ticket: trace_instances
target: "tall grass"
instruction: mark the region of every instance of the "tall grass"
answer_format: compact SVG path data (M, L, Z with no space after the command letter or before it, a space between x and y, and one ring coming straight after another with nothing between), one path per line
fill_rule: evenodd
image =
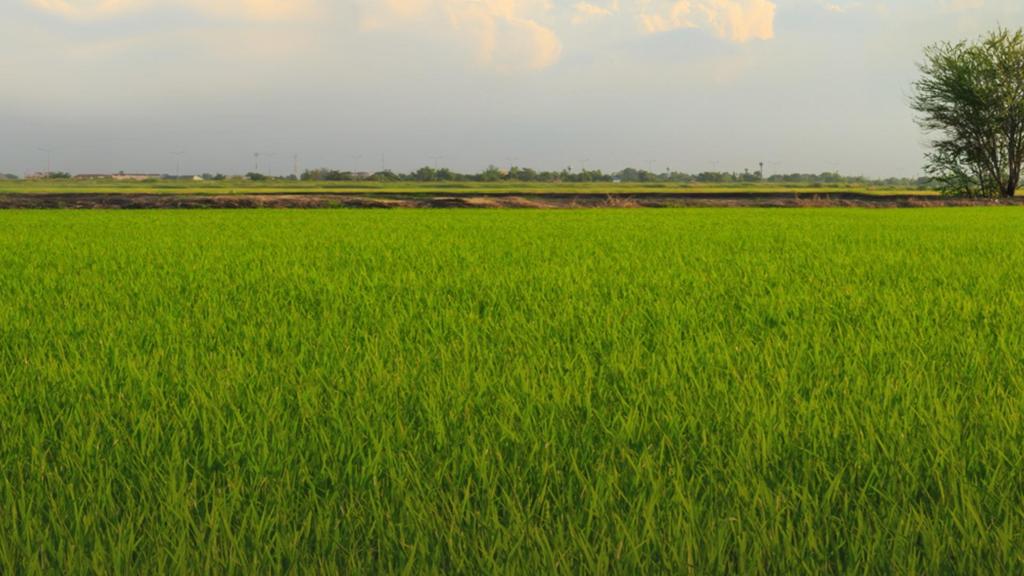
M253 573L303 572L496 573L1022 573L1024 560L1024 211L1009 209L757 211L740 209L589 212L0 212L0 573Z

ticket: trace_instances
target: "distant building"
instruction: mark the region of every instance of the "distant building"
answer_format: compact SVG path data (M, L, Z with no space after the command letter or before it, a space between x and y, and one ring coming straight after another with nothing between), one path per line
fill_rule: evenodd
M164 174L159 176L160 179L165 180L190 181L199 181L203 180L202 176L194 175L184 175Z
M160 174L153 174L131 173L120 172L113 174L105 174L101 173L89 174L79 174L74 176L74 180L103 180L126 181L141 181L161 178Z

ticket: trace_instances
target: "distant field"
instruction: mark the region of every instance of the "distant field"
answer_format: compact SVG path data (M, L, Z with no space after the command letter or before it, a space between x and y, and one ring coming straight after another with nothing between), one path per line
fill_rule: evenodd
M0 573L437 573L730 573L1024 574L1024 240L1024 211L1011 207L940 210L378 211L0 212Z
M644 184L628 183L531 183L509 182L486 183L480 182L425 183L325 182L294 182L288 181L254 182L239 180L200 182L116 182L98 180L94 181L12 181L0 182L0 194L55 194L78 193L115 194L262 194L355 193L431 194L460 193L486 194L491 193L540 194L563 193L604 194L669 193L802 193L806 194L857 193L885 195L896 194L934 194L933 191L887 187L838 185L824 186L760 184L693 184L659 183Z

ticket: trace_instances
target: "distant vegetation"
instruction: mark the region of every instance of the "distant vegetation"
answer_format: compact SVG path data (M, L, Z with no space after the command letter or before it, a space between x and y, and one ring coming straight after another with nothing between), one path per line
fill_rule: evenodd
M846 176L833 172L814 174L795 173L764 176L760 171L728 172L703 172L694 174L675 171L654 172L635 168L627 168L617 172L607 173L600 170L585 170L575 171L569 168L559 171L538 171L530 168L512 167L508 169L500 169L493 166L479 173L461 173L445 168L423 167L411 172L402 174L389 171L373 173L363 173L330 169L315 169L302 172L301 181L331 181L346 182L367 180L383 182L503 182L582 183L618 182L629 183L673 183L746 184L761 183L815 185L870 185L912 188L927 188L933 184L929 178L894 178L874 179L858 176Z
M629 182L619 181L561 182L502 180L484 182L473 180L423 182L402 179L392 174L393 178L325 181L267 177L262 179L228 178L221 180L195 180L191 179L114 181L109 179L0 181L0 194L162 194L183 195L198 194L227 195L276 194L404 194L425 195L470 194L478 195L499 194L533 195L556 194L617 195L694 193L707 194L831 194L836 193L878 195L935 195L934 189L882 182L859 184L844 180L825 183L809 180L785 182L777 180L737 182L684 182L662 181Z
M60 181L73 179L76 187L86 183L90 186L107 183L117 186L136 186L140 183L194 186L245 187L247 182L263 185L275 185L331 183L358 185L428 185L432 186L461 185L469 186L532 185L540 186L565 184L592 185L616 185L706 187L721 187L778 189L799 188L832 188L891 189L926 191L934 188L937 183L929 178L872 178L842 175L836 172L775 174L764 176L759 172L702 172L693 174L675 171L655 172L632 168L609 173L598 170L575 171L568 168L560 171L544 171L515 167L504 169L492 167L478 173L462 173L445 168L424 167L407 173L400 173L388 170L373 173L357 172L323 168L306 170L299 176L273 176L256 172L235 176L206 173L194 176L154 175L138 175L129 179L121 175L85 175L73 176L64 172L31 175L27 181Z

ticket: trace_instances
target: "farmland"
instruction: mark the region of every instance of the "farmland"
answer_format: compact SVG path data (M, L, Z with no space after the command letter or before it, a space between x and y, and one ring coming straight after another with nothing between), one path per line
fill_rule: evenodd
M737 208L610 211L0 211L0 572L199 573L349 572L462 573L1022 573L1024 567L1024 290L1024 212L1014 208L774 211Z

